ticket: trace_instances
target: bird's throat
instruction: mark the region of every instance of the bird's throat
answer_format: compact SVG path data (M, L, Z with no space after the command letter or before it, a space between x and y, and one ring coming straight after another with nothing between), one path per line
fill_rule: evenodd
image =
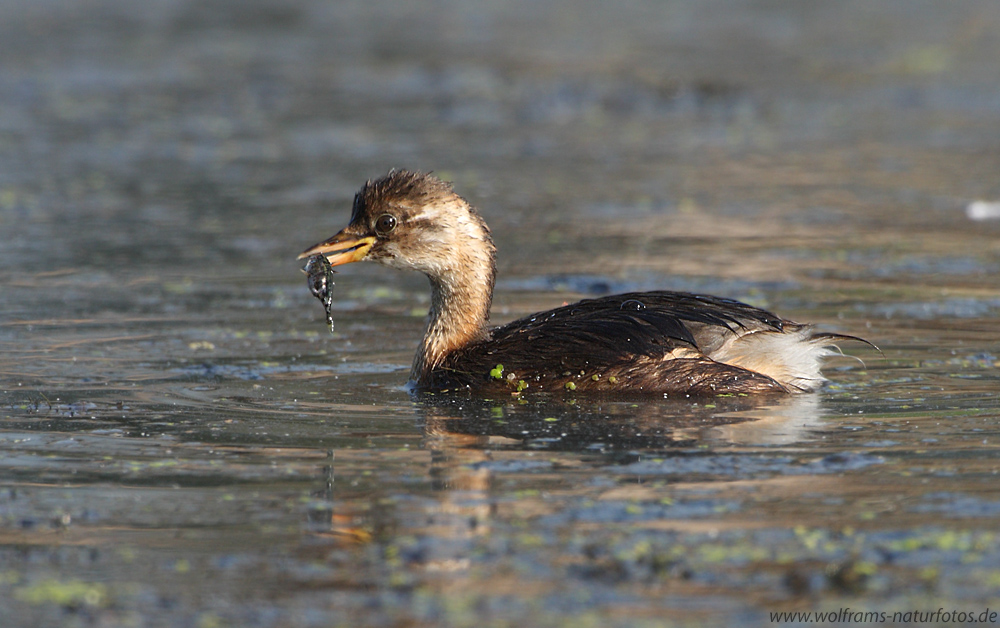
M472 271L467 273L452 273L448 275L450 281L441 281L431 276L432 297L428 323L424 337L415 357L409 380L418 384L427 383L430 373L444 362L449 354L471 343L486 337L493 289L493 277L491 272L488 276Z

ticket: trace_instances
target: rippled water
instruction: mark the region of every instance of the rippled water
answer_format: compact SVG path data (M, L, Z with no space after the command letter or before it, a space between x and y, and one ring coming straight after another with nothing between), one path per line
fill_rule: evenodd
M384 626L770 624L770 612L857 609L892 612L994 609L1000 584L1000 462L1000 221L969 219L969 202L1000 200L1000 11L993 1L807 5L795 2L433 3L417 9L382 3L107 1L8 3L0 7L0 349L0 599L7 626ZM637 289L682 289L726 295L875 342L882 352L852 345L826 369L832 383L819 393L786 398L671 401L643 399L410 397L402 388L428 305L426 279L361 264L337 274L334 335L328 333L294 255L344 225L355 188L393 166L435 170L482 210L499 243L500 275L493 316L497 323L585 296Z

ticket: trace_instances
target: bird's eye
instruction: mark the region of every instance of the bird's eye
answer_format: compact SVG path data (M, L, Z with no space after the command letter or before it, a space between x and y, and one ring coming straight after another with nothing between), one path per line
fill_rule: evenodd
M385 235L393 231L397 224L397 220L393 215L385 214L377 218L375 225L376 231L381 235Z

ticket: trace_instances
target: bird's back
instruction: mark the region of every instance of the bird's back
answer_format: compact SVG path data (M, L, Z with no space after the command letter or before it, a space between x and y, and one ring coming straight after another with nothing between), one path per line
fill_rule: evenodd
M514 392L572 390L618 392L649 392L681 395L741 394L811 390L823 381L818 365L832 336L812 333L808 327L785 321L771 313L734 300L679 292L660 291L623 294L586 300L520 319L492 330L490 337L454 351L432 374L427 387L433 389L467 388Z

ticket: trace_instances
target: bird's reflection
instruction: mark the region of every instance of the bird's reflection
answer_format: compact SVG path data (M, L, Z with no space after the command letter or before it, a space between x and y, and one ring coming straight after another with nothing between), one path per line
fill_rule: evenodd
M677 449L706 443L785 444L804 438L810 428L818 424L821 413L818 396L808 394L776 397L719 397L698 402L666 400L654 403L641 399L616 399L599 401L559 400L493 402L475 399L447 399L423 398L420 405L425 435L434 437L433 442L451 441L456 447L576 451L582 452Z
M575 460L594 468L631 462L642 456L682 455L693 448L706 449L788 444L808 439L810 431L821 425L822 409L817 395L770 397L726 397L694 402L651 402L642 399L505 401L431 397L419 398L415 406L422 421L421 449L427 454L427 480L432 501L418 522L387 523L374 518L394 518L392 513L371 506L381 496L373 495L364 509L359 509L358 499L339 501L335 482L336 452L329 452L324 489L313 495L328 502L328 508L313 509L312 531L342 543L366 543L379 536L372 531L394 526L406 528L406 535L423 543L411 561L433 571L454 571L466 568L475 540L489 533L497 513L496 473L507 464L537 460L537 452L576 453ZM493 459L502 453L503 462Z
M354 543L366 543L372 540L372 533L364 524L365 517L361 514L348 509L337 510L335 496L335 450L327 450L327 462L322 469L324 480L323 488L312 493L313 503L308 511L309 529L315 534L332 538L339 542Z

